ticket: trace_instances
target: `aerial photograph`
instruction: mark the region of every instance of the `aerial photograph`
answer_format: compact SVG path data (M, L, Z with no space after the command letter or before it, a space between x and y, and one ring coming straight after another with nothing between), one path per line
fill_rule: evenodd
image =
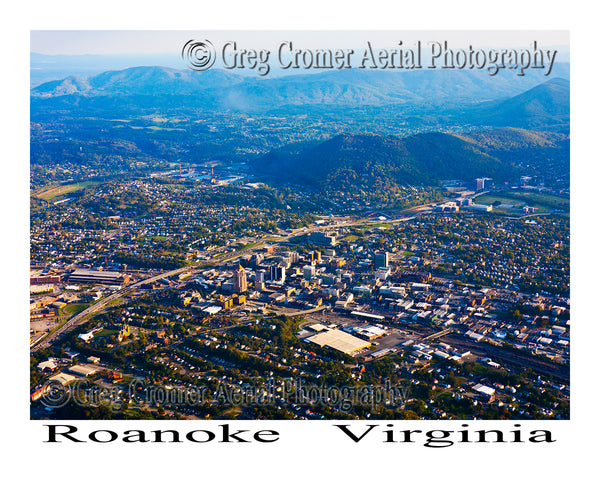
M570 73L568 31L98 31L31 30L29 102L30 420L425 420L570 420Z

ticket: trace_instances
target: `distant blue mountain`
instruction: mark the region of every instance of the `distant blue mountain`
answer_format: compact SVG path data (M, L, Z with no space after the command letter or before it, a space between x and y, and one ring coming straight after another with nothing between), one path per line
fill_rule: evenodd
M202 73L189 70L179 70L163 67L146 67L140 66L117 71L109 71L90 77L83 77L71 76L59 81L51 81L33 88L31 93L35 96L50 97L63 95L80 94L89 96L108 95L114 96L143 95L193 95L201 91L211 88L225 88L241 82L243 77L221 70L212 70Z
M511 98L486 104L468 111L470 121L493 126L503 126L508 125L516 127L531 128L542 126L563 126L568 129L570 121L570 82L564 79L555 78Z
M42 98L62 97L66 95L90 97L139 96L155 97L158 102L163 102L156 97L169 96L197 97L192 101L203 107L245 111L272 109L287 106L307 106L326 105L337 106L431 104L442 104L471 103L503 99L519 94L549 79L535 70L520 78L512 72L504 71L493 77L481 71L450 70L378 71L351 69L314 74L294 75L283 77L245 77L228 71L215 69L203 72L152 66L104 72L90 77L71 76L62 80L48 82L32 88L31 97ZM552 78L569 78L568 64L556 64Z
M159 65L169 68L182 69L182 61L179 55L175 54L143 55L138 54L134 55L123 54L119 55L95 55L91 54L81 55L48 55L31 52L30 57L30 83L32 87L51 81L64 79L69 76L84 77L94 76L106 71L122 70L136 66L145 65Z

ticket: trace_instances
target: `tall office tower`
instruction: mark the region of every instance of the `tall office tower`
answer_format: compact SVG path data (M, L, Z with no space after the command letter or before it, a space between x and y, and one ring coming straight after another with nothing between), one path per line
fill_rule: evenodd
M262 253L252 254L250 261L252 265L257 266L261 264L264 259L264 255L260 254Z
M316 275L316 268L312 265L307 265L303 267L303 278L307 280L309 280Z
M276 265L272 265L270 268L270 277L271 281L279 281L283 283L285 282L285 276L286 270L285 266Z
M261 270L256 272L255 277L255 281L254 285L255 289L259 291L263 291L264 290L265 272Z
M240 264L235 272L233 280L233 288L235 292L243 292L247 290L247 281L246 272Z
M375 254L375 255L374 259L375 263L374 267L377 268L381 267L388 268L389 266L389 253L387 252L382 252L384 253Z

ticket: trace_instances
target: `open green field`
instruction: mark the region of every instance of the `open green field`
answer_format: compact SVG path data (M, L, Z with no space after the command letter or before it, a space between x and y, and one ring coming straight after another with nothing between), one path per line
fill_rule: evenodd
M506 205L513 205L515 209L519 209L526 205L537 208L541 212L552 210L563 210L568 213L570 206L570 199L553 195L535 192L519 191L513 192L504 192L493 194L485 194L475 198L474 202L478 204L484 204L488 205L498 201Z
M511 198L508 196L494 195L490 195L486 194L475 198L473 203L488 205L498 201L504 204L512 204L518 206L525 205L525 201L519 199Z
M368 224L368 227L373 228L383 228L387 229L392 227L392 224L388 223L376 223L374 224Z
M344 240L351 242L353 242L359 239L360 237L356 236L358 235L349 234L344 237Z
M64 307L63 306L62 313L63 315L67 315L71 316L79 313L86 309L90 305L86 304L79 304L75 303L73 304L69 304Z
M551 209L562 209L568 211L570 207L570 199L553 195L540 193L536 192L520 192L519 194L520 198L524 198L534 206L538 205L547 207Z
M49 202L55 199L65 195L85 188L99 183L100 182L89 181L84 182L79 182L71 184L65 185L54 185L46 187L36 193L34 197L44 200Z
M119 330L107 329L106 328L95 334L93 335L97 338L107 337L113 335L117 335L119 334Z

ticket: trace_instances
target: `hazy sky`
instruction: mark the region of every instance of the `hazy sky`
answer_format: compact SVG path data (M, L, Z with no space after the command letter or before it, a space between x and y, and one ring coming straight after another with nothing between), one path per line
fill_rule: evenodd
M191 39L199 40L207 39L216 44L228 41L236 41L249 48L258 49L273 49L282 41L290 40L298 42L298 48L345 48L362 47L367 40L382 47L394 46L400 39L406 45L417 40L428 41L441 41L446 40L454 47L458 48L470 45L477 47L526 47L531 45L534 40L545 47L569 46L569 33L565 31L386 31L215 31L211 30L189 31L99 30L32 30L30 38L31 42L30 51L45 54L132 54L167 53L179 52L184 44ZM565 47L562 51L569 51Z

